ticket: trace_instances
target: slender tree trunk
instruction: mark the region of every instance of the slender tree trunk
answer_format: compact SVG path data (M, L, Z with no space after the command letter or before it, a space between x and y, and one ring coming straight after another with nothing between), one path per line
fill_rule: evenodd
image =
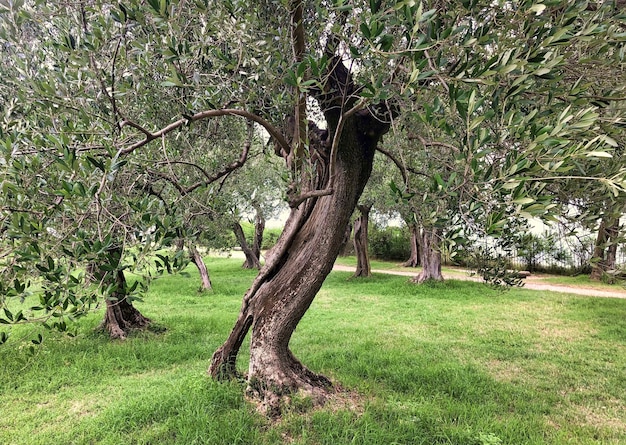
M246 240L244 232L242 227L238 221L233 222L233 231L238 243L242 249L246 259L242 267L248 269L257 268L255 269L260 269L261 266L259 258L250 247Z
M201 255L195 246L190 245L189 250L190 261L197 267L201 280L201 285L199 291L211 290L212 287L207 267ZM178 252L184 250L185 241L182 237L176 239L175 245Z
M411 224L409 227L411 235L410 241L411 253L409 259L403 263L403 267L416 267L420 265L420 260L419 237L419 227L415 224Z
M353 86L346 68L340 60L335 60L330 78L330 93L320 93L318 97L328 125L328 130L320 130L309 122L309 150L315 170L304 175L311 183L302 191L323 190L329 185L331 164L333 173L332 194L307 199L293 206L284 229L275 247L268 252L264 266L244 297L239 316L227 340L213 355L209 373L216 377L232 377L237 374L235 362L240 347L249 329L251 329L250 358L247 380L249 394L260 400L270 413L279 408L281 399L299 390L311 396L317 402L322 402L332 386L329 380L308 370L290 351L289 342L296 327L310 305L332 267L341 247L341 242L353 211L371 172L376 144L389 127L382 114L374 118L370 107L353 113L342 121L343 129L333 158L330 148L341 117L341 110L350 108L354 102L342 103L343 97L349 97Z
M601 280L607 271L614 269L616 265L616 256L620 229L619 218L603 218L599 227L593 254L591 261L592 267L592 271L590 275L590 279L595 280Z
M211 290L212 286L209 275L208 270L204 261L201 255L195 246L191 246L189 249L190 253L191 262L194 263L198 270L201 278L201 284L200 291Z
M261 252L263 240L264 231L266 222L263 213L261 209L258 205L255 205L255 214L254 235L252 251L256 258L260 260L261 256Z
M360 212L359 217L355 220L354 227L354 245L357 262L356 270L353 276L356 277L371 277L371 268L368 247L368 235L369 213L371 209L371 205L358 205L357 207Z
M420 259L422 267L422 271L411 281L418 283L422 283L429 280L442 281L443 277L441 271L441 265L442 261L441 254L439 247L440 239L440 230L433 228L423 228L419 236Z

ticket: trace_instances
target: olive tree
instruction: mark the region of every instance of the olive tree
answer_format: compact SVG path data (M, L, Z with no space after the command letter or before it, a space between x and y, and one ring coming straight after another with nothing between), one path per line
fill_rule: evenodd
M237 356L246 337L250 333L250 360L246 377L248 392L272 410L280 408L282 399L300 390L322 402L333 389L329 379L308 369L290 350L290 338L310 306L339 253L346 228L371 173L377 146L399 116L411 113L420 124L438 130L455 148L451 173L433 177L444 196L479 196L479 201L459 200L472 213L485 213L487 232L502 232L510 214L546 215L551 206L543 196L546 180L569 169L579 158L596 158L611 141L595 127L595 109L576 106L574 95L561 103L549 95L570 48L583 41L609 52L618 51L619 33L608 29L617 9L605 2L590 10L575 2L553 5L523 1L481 2L347 1L212 1L128 0L120 4L101 1L48 5L37 2L24 9L9 8L4 25L28 29L29 14L45 14L53 19L40 30L46 51L34 63L47 80L41 85L33 74L34 87L20 88L20 74L12 75L24 101L11 114L17 117L16 136L5 136L7 166L15 162L14 145L27 145L31 131L43 136L60 127L67 142L55 146L42 136L34 146L59 158L61 145L81 154L82 168L71 169L97 177L82 207L92 207L97 217L91 219L99 239L104 214L117 223L121 216L142 215L163 233L176 226L175 213L127 212L108 203L130 203L131 189L139 198L146 164L186 156L179 146L167 142L214 119L239 117L262 127L269 134L272 152L283 162L289 215L282 234L246 294L231 333L213 355L208 373L217 378L237 378ZM245 145L215 163L209 175L215 183L246 163L250 154ZM410 150L425 153L437 146L428 133ZM605 179L615 189L623 187L621 175ZM24 64L19 51L13 57L18 67ZM157 206L146 191L145 206ZM115 193L116 186L127 186L124 194ZM10 215L27 216L25 207ZM117 183L123 173L132 180ZM483 205L495 198L494 207ZM36 117L26 107L37 108Z

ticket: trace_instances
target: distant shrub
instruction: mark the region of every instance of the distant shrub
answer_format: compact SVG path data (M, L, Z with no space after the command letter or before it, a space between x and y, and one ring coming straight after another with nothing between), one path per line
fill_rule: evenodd
M410 233L406 228L396 227L381 227L371 224L369 228L369 247L370 253L374 258L382 260L401 261L406 260L410 255Z
M281 228L265 228L263 235L263 240L261 248L263 250L267 250L275 245L283 229ZM254 232L254 224L244 221L241 224L248 243L251 246L253 242Z
M269 249L275 245L278 239L282 232L283 228L266 228L264 232L262 247L263 251Z

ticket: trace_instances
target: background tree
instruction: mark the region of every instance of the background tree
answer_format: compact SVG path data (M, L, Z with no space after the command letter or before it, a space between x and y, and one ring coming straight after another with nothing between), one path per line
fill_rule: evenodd
M613 32L620 29L619 10L614 4L593 5L572 3L550 6L520 2L502 2L496 5L462 4L468 13L462 16L452 7L437 16L438 29L431 31L442 38L425 51L423 65L429 67L437 80L415 94L414 113L405 113L407 138L424 148L415 153L429 152L429 157L418 160L419 170L402 158L406 170L432 177L431 186L424 184L415 195L422 212L413 212L422 219L433 215L435 219L426 223L429 232L438 232L437 227L446 227L453 236L450 245L475 237L496 236L503 248L511 244L510 236L516 237L517 216L551 219L559 212L546 187L548 183L569 180L579 183L602 184L596 199L609 198L623 192L624 166L619 164L607 175L597 169L617 143L601 125L604 119L570 74L574 67L588 64L591 71L596 54L607 54L611 64L618 66L623 63L623 45ZM606 121L619 122L622 118L617 111ZM451 237L439 234L440 242L431 243L434 247ZM622 82L611 83L610 90L621 89ZM406 186L398 192L412 195ZM433 276L438 277L437 267L433 267ZM437 263L435 251L430 257Z
M150 266L154 249L170 245L179 224L179 215L167 209L147 188L146 170L156 159L174 157L179 149L168 151L163 138L162 145L133 158L134 151L154 138L148 130L128 119L126 115L137 115L157 123L168 123L171 117L156 105L163 99L178 105L185 96L177 89L163 90L163 86L170 85L171 65L158 57L170 55L152 30L163 22L150 14L153 5L134 4L112 8L100 3L86 3L50 5L15 2L2 11L3 48L10 63L5 66L8 81L2 85L2 95L17 97L5 106L3 182L5 189L14 189L3 205L3 223L6 235L14 239L9 246L3 273L12 285L5 295L23 298L44 280L39 303L13 317L4 298L7 321L19 321L25 318L51 319L58 328L66 328L66 318L84 314L101 294L111 309L104 321L113 336L124 337L133 324L131 320L114 319L124 311L113 311L112 303L120 307L119 298L132 305L133 294L143 290L153 274L183 264L163 254ZM88 265L101 280L99 289L83 289L81 279L75 274ZM145 279L128 285L122 280L125 269L141 273ZM146 138L132 145L124 134L130 127ZM211 173L216 179L239 167L237 162ZM17 222L16 230L24 232L23 227L37 227L28 234L10 235L12 221ZM182 126L186 121L180 121L163 134ZM126 256L125 247L132 244L134 252ZM239 145L237 158L247 153ZM17 261L28 267L14 267ZM172 12L159 10L160 15Z

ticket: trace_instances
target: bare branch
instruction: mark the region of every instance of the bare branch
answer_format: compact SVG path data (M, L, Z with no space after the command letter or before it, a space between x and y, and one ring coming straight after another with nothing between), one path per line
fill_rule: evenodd
M127 155L149 143L153 140L161 137L189 123L213 117L228 116L241 116L257 123L264 127L268 132L285 151L291 151L291 146L279 130L266 120L257 115L244 110L232 109L218 109L216 110L208 110L180 119L153 133L141 128L138 124L130 121L125 121L127 126L133 127L141 131L146 135L145 139L134 143L120 150L120 155Z
M419 140L421 144L425 147L441 147L448 148L452 150L456 153L460 153L460 149L454 145L443 142L437 141L429 141L423 138L422 136L413 134L409 134L408 137L409 140Z
M164 164L178 163L196 167L205 177L205 179L185 188L180 183L177 178L165 174L154 170L149 170L149 172L171 183L179 192L183 197L197 189L208 185L220 179L229 175L234 171L243 166L247 160L252 143L253 135L253 127L250 123L248 133L248 138L238 159L230 164L225 166L220 170L211 175L201 167L195 164L189 162L177 161L172 162L168 161L164 162Z
M376 150L389 158L396 165L399 170L401 174L406 188L409 189L409 181L407 173L407 169L403 163L390 152L384 149L377 145Z
M145 134L147 138L150 138L155 139L150 131L147 130L138 124L133 122L129 120L123 120L119 125L120 129L124 128L125 126L129 126L134 128Z

